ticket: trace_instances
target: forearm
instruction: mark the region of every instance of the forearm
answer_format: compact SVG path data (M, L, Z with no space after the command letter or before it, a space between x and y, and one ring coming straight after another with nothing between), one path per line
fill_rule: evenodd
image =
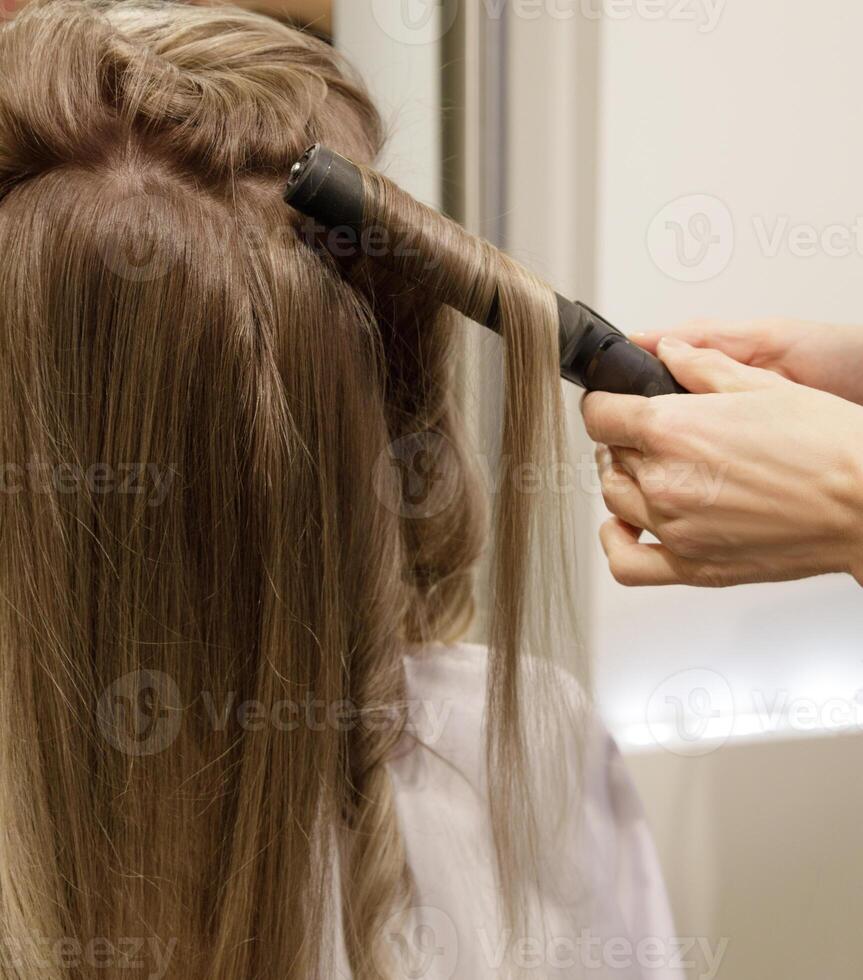
M666 331L633 336L638 343L655 354L662 335L677 337L697 347L720 350L738 362L777 373L799 384L822 390L863 406L863 326L835 325L779 318L744 321L697 320Z

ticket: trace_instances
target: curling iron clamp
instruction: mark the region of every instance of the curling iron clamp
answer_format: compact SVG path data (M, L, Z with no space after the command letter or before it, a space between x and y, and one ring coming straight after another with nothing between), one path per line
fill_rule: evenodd
M570 301L557 294L562 377L586 389L650 397L685 392L660 360L631 342L624 334L583 303ZM284 197L286 203L329 229L342 229L359 236L368 223L362 171L350 161L318 143L309 149L293 167ZM494 302L484 324L492 330L498 330L498 303ZM416 280L416 285L433 293L428 283ZM468 310L460 309L462 313L471 318Z

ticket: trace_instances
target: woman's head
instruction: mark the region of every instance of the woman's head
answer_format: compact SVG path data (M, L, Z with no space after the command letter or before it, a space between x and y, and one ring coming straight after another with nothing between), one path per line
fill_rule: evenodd
M473 567L485 540L484 506L465 454L451 383L456 328L449 315L363 262L340 266L280 200L290 167L305 147L318 140L361 162L372 162L381 144L381 122L361 86L327 45L267 19L235 10L163 3L50 0L30 8L0 34L0 372L0 461L4 465L0 512L0 917L5 937L158 937L174 946L170 977L324 977L337 855L347 948L358 980L379 975L381 925L408 895L409 885L385 762L402 738L405 693L401 657L405 642L448 639L470 620ZM53 963L46 978L90 977L87 966ZM27 954L2 976L34 976ZM499 646L517 642L505 608ZM287 703L299 720L287 725L272 722ZM507 489L507 521L525 516ZM259 714L253 725L237 708L251 701ZM508 585L519 556L507 556Z

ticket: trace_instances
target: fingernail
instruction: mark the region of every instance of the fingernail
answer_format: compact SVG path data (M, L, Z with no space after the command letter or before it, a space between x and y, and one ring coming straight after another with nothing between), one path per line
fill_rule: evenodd
M681 350L692 349L690 344L687 343L676 337L670 336L661 338L658 345L659 349L676 350L680 351Z

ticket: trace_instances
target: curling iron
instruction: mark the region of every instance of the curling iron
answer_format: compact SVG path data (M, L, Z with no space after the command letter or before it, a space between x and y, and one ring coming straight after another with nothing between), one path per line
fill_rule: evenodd
M651 397L660 395L685 392L660 360L631 342L624 334L583 303L571 301L556 294L559 315L560 367L562 377L586 389ZM331 230L343 229L357 236L368 226L368 209L362 171L352 161L317 143L308 150L292 168L284 199L287 204ZM493 330L498 330L498 302L493 302L483 324ZM417 274L416 285L433 293L433 289ZM472 319L471 311L459 307L460 311Z

